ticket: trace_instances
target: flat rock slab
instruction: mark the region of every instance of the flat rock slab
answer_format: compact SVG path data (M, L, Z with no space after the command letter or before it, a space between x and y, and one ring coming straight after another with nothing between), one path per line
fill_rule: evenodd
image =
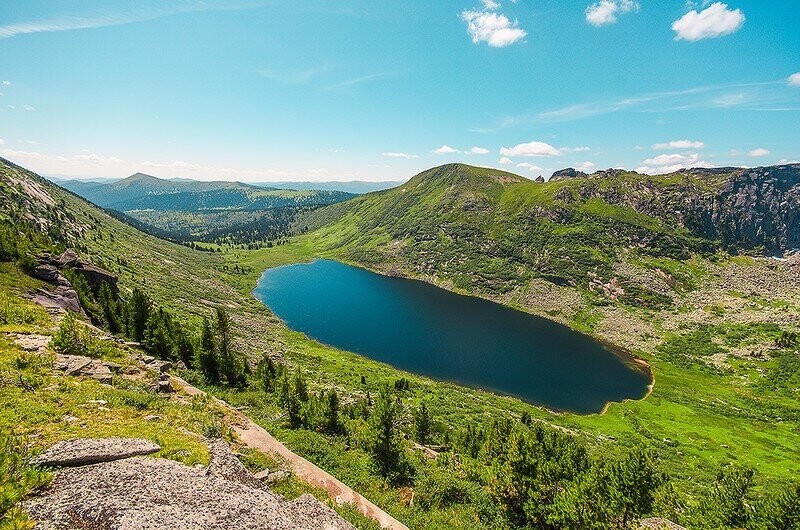
M10 334L13 338L15 344L24 350L31 352L44 353L46 346L50 343L51 337L43 335L33 334Z
M125 459L135 456L149 455L159 451L161 447L147 439L133 438L114 438L92 439L81 438L59 442L35 458L34 463L42 466L55 467L69 467L82 466Z
M37 523L37 529L56 530L71 528L90 528L94 530L151 530L167 528L201 530L355 530L330 509L315 499L304 496L290 502L264 489L250 487L236 480L231 480L169 460L147 457L141 457L74 468L67 468L57 472L52 483L44 492L23 502L22 506Z

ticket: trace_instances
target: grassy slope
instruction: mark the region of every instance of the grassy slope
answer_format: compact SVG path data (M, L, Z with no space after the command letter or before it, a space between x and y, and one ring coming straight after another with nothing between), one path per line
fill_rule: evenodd
M406 398L410 406L427 394L433 415L454 427L503 415L517 417L525 411L544 421L581 430L594 444L608 444L610 436L627 445L643 437L662 448L673 473L688 484L699 477L709 478L711 461L735 460L755 466L768 478L787 479L800 474L796 396L774 400L770 397L753 396L748 379L759 376L753 369L718 375L696 365L684 368L656 359L650 351L633 348L653 365L657 381L652 397L640 402L612 405L604 416L557 415L514 399L411 376L414 387L421 389ZM209 313L214 304L226 304L235 318L240 347L256 356L265 350L280 355L309 373L315 388L335 387L359 396L405 374L386 365L326 347L289 330L249 295L262 268L311 259L316 256L348 257L344 253L359 246L357 239L366 237L365 248L385 246L392 238L378 225L365 235L341 223L274 249L253 252L233 251L220 255L197 252L147 236L116 221L79 198L48 187L81 222L93 227L84 241L93 260L103 262L119 273L123 290L147 279L145 287L158 302L190 318ZM302 433L282 431L274 410L259 410L257 395L228 393L229 401L248 406L255 419L278 433L288 444L387 507L393 514L411 523L423 516L400 502L401 493L373 481L364 463L348 462L336 445L311 447ZM548 194L525 182L512 186L513 194L499 184L485 192L504 201L548 201ZM420 203L398 197L394 215L401 216L411 209L422 215L437 206L443 192ZM664 315L624 308L638 322L645 319L668 320ZM795 417L779 420L771 407L776 400ZM435 514L441 527L464 518L456 514ZM598 313L594 331L609 319L604 308L590 311ZM223 265L244 265L246 273L234 274L223 271ZM504 300L521 306L522 293L510 293ZM747 262L755 274L762 273L761 264ZM555 315L570 323L575 315ZM367 385L361 386L360 375L366 375ZM364 205L371 196L354 200ZM397 195L410 193L396 190L387 193ZM553 188L569 185L555 182ZM659 339L666 333L656 329Z

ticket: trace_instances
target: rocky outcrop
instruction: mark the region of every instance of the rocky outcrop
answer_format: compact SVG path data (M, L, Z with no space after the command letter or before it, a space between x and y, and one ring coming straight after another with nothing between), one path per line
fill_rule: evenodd
M58 354L52 369L63 371L66 375L75 376L85 376L94 379L103 384L112 384L113 378L113 373L120 365L114 363L77 355L66 355Z
M698 237L718 241L724 245L750 250L762 249L768 254L780 254L800 247L800 164L747 169L731 168L699 169L684 170L668 176L674 181L666 185L647 177L620 181L618 185L608 186L598 178L588 178L577 192L583 201L598 197L610 204L627 206L641 213L684 227ZM580 176L573 170L563 170L560 180ZM609 171L595 173L589 177L612 177Z
M104 438L100 439L76 439L59 442L35 458L33 464L49 467L65 467L82 466L119 460L136 456L149 455L158 452L161 448L156 444L148 440L137 438Z
M127 458L78 467L65 468L55 473L54 480L46 490L22 503L23 508L37 523L37 528L52 530L64 528L91 528L95 530L140 530L162 528L187 528L209 530L353 530L352 526L315 498L306 495L289 502L258 484L247 485L237 476L232 481L227 473L209 470L228 467L213 462L227 450L221 446L212 451L212 463L208 470L191 467L170 460L148 457Z
M568 180L578 178L584 178L589 176L585 172L579 171L573 168L567 168L554 172L551 177L549 181L557 181Z

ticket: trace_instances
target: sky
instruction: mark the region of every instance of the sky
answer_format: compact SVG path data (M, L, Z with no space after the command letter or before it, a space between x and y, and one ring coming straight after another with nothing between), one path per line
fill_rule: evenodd
M682 167L772 165L800 160L800 37L797 0L731 0L724 2L673 0L396 0L388 3L371 0L172 0L29 0L0 2L0 155L46 176L121 177L140 171L158 176L250 181L305 180L401 180L438 164L457 162L500 168L531 178L571 166L588 172L616 166L648 173L672 172Z

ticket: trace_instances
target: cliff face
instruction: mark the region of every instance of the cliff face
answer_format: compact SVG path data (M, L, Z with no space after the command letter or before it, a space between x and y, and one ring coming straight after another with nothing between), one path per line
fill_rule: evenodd
M675 223L704 238L720 241L723 245L747 249L763 248L765 252L779 254L789 250L800 248L800 164L747 169L724 168L720 169L695 169L675 175L674 181L666 185L657 181L644 179L621 186L605 186L600 181L604 175L596 174L585 180L579 193L582 199L597 197L608 203L628 206L641 213Z

